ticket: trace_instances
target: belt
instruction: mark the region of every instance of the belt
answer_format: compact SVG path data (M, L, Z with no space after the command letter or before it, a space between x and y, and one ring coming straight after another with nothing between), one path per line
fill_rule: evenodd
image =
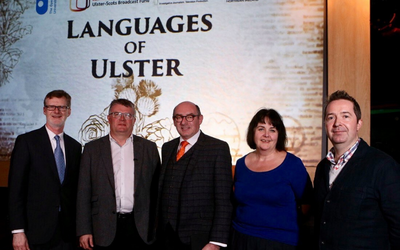
M117 218L120 219L127 219L131 217L132 215L132 213L117 213Z

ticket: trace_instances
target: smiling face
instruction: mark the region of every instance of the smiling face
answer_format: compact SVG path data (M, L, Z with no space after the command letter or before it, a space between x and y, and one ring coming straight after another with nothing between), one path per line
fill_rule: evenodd
M189 122L184 118L180 121L179 122L174 119L174 124L178 132L183 139L186 140L190 138L198 132L203 119L203 115L199 115L198 111L196 107L193 103L189 102L184 102L180 104L174 109L174 113L173 115L174 117L178 115L181 116L193 115L195 116L193 120L194 121Z
M131 136L135 122L136 119L133 116L133 119L128 119L123 115L122 114L119 118L112 115L108 115L107 117L109 122L110 128L110 133L113 138L119 137L123 137L127 138ZM134 115L134 111L132 107L127 107L118 103L113 105L109 112L110 113L117 112L124 113L128 113Z
M60 111L57 107L56 109L52 111L48 110L48 108L44 107L43 108L43 113L46 117L46 124L47 128L48 128L56 134L58 134L62 132L65 125L66 119L70 116L71 112L70 108L64 111ZM54 97L52 98L48 98L45 100L46 106L68 106L66 97L56 98L58 97Z
M326 109L325 123L325 127L328 137L334 146L338 151L340 153L350 148L358 139L358 132L362 125L362 121L357 119L355 112L354 113L353 103L348 100L341 99L330 102Z
M275 150L278 139L278 130L272 125L268 119L269 118L265 118L265 123L257 123L259 124L255 127L254 136L254 141L256 145L256 149L259 150L263 151L270 150Z

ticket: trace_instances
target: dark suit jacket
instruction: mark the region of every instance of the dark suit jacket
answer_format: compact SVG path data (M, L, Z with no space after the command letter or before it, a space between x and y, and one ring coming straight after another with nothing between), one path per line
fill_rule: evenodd
M362 139L358 148L339 174L329 191L329 177L330 163L326 158L321 161L317 167L315 175L314 186L316 194L315 198L316 204L315 231L317 233L320 249L374 249L378 250L391 249L400 249L400 166L391 157L380 151L369 146Z
M96 245L101 246L109 246L115 238L117 221L115 190L115 186L109 134L97 140L90 142L85 145L84 152L82 156L78 188L77 213L77 235L92 234ZM155 235L155 222L158 174L160 163L160 157L155 143L140 137L133 135L134 155L134 217L139 234L145 243L151 243Z
M230 201L230 197L232 189L232 164L229 146L226 142L217 139L206 135L201 132L198 141L190 150L195 150L191 157L181 186L180 195L178 221L178 233L181 238L189 238L203 246L210 241L212 241L228 244L228 239L232 216L232 205ZM179 142L179 137L173 140L164 144L162 148L162 166L160 175L159 194L160 196L163 186L164 176L169 159L176 156L176 152ZM159 225L161 237L163 233L162 230L166 225ZM161 213L161 207L157 210Z
M77 183L78 177L81 152L81 145L76 141L64 133L66 164L66 170L64 182L61 184L58 174L55 160L53 152L46 128L44 127L18 136L12 153L8 183L9 191L9 206L10 226L11 230L20 229L24 229L30 244L40 244L48 242L54 233L58 222L59 212L59 207L61 204L61 226L64 239L75 240L75 215Z

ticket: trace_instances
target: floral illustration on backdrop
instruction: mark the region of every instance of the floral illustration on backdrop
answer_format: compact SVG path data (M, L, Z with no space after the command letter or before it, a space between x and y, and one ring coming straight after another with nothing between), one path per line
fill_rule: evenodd
M136 121L134 127L133 134L150 140L156 143L160 149L163 143L172 139L171 128L173 125L169 118L166 118L154 121L150 123L146 123L146 119L158 113L159 109L159 105L158 98L162 93L161 89L151 80L141 80L136 86L134 83L134 77L132 76L128 78L119 78L114 80L112 86L115 92L115 99L122 98L129 100L135 104L136 114ZM99 114L91 115L82 125L78 136L80 141L83 146L88 142L106 135L109 133L109 126L107 118L109 107L107 107Z
M22 21L19 20L21 16L29 7L33 2L24 0L1 0L0 3L0 72L0 87L8 83L14 68L18 62L23 51L17 48L11 48L14 44L28 34L31 34L32 30L32 26L22 26Z

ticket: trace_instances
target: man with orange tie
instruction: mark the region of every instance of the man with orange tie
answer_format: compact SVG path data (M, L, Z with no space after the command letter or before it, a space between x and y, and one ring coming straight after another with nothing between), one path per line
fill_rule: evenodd
M176 106L173 112L173 120L180 137L165 143L162 148L162 166L159 184L159 234L161 249L170 250L209 250L227 246L231 220L232 206L230 202L230 197L232 189L232 163L228 143L204 134L200 129L203 117L198 106L193 103L186 101Z

